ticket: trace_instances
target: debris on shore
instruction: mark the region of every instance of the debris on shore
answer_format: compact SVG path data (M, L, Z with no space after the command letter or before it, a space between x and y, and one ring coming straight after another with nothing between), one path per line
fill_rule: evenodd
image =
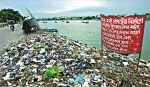
M90 47L77 41L71 40L64 36L52 34L32 34L27 36L22 39L10 44L8 47L3 50L0 56L0 86L24 86L57 87L150 87L150 62L146 61L141 61L140 64L139 70L140 71L136 72L136 67L137 59L131 55L124 55L108 52L110 51L104 51L102 57L102 50L92 47Z

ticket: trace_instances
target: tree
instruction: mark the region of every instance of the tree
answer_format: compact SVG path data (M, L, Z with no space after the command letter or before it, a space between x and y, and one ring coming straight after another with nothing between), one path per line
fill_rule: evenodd
M0 19L1 21L6 22L8 20L13 20L17 22L17 21L24 20L24 18L18 11L14 11L14 10L9 8L7 9L3 8L5 9L1 9L0 14Z

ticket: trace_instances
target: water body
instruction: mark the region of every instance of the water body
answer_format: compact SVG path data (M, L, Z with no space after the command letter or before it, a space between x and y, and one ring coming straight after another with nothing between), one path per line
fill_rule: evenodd
M77 20L73 21L69 21L69 23L64 22L60 21L56 21L58 22L56 24L55 21L47 21L47 23L43 23L43 21L39 21L39 23L42 29L49 28L57 28L60 34L63 35L68 36L66 37L70 38L74 40L77 40L82 43L84 43L90 46L98 48L101 48L101 35L100 31L101 33L100 27L101 29L101 22L97 20L98 21L92 20L94 21L89 21L89 23L85 24L87 23L80 23L83 21ZM145 28L143 43L142 52L142 59L146 60L150 60L150 40L149 36L150 32L150 21L146 21Z

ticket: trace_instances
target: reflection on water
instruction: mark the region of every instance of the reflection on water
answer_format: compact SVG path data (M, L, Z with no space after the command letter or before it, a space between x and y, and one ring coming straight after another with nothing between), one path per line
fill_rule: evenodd
M82 43L84 43L90 46L97 47L95 48L100 48L101 44L101 42L100 37L101 39L100 31L101 25L100 21L89 21L89 23L80 23L83 21L78 20L74 21L69 21L69 23L63 22L61 21L57 21L57 24L56 21L48 21L47 23L43 23L41 20L39 23L43 29L47 27L48 28L57 28L60 34L63 35L67 36L67 37L72 39L77 40ZM146 21L145 28L143 43L142 54L142 59L144 59L149 60L150 56L150 38L148 37L150 33L150 21Z

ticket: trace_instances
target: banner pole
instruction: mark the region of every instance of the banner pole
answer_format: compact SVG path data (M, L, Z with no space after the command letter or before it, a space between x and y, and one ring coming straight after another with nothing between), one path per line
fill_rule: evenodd
M103 46L102 35L102 28L101 29L101 45L102 55L102 59L103 57ZM102 21L101 19L101 23L102 24ZM102 16L102 15L103 14L99 15ZM101 27L103 26L101 25Z
M103 47L102 38L101 40L101 44L102 54L102 59L103 57Z
M136 72L138 72L139 65L141 56L141 51L139 54L137 67Z
M104 64L103 61L103 52L104 54L103 50L103 46L102 37L101 40L101 45L102 55L101 53L102 59L102 64Z

